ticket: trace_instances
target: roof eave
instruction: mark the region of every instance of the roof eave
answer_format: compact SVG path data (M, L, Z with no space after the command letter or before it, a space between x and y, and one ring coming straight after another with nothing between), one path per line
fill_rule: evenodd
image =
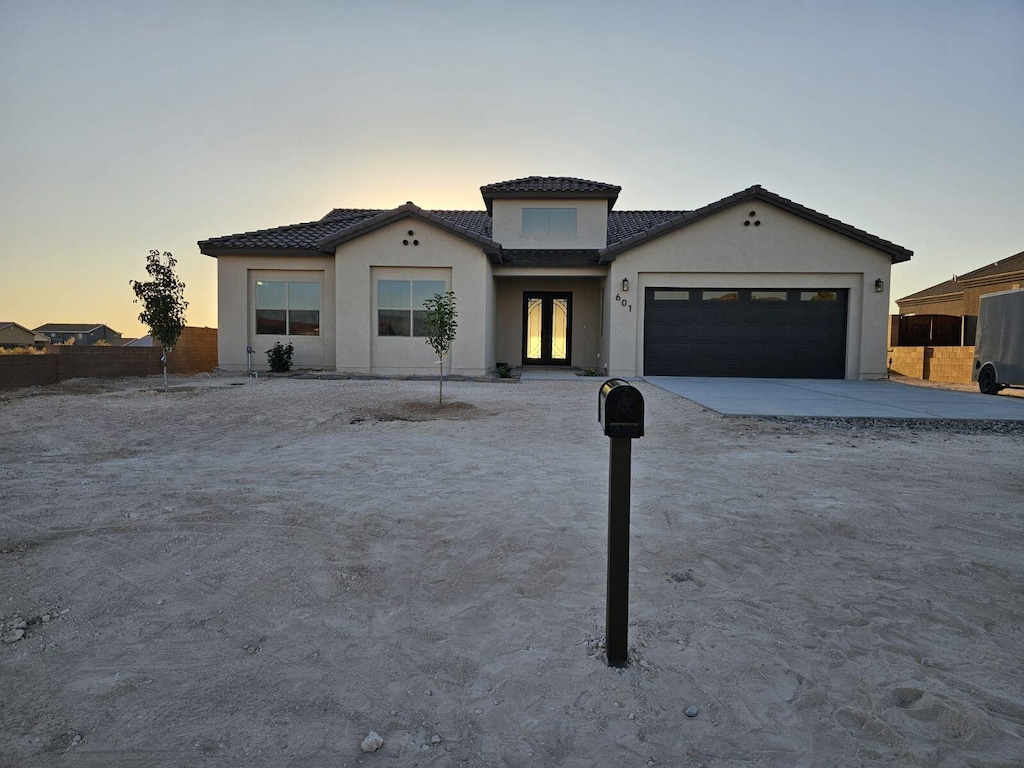
M481 192L488 215L493 215L493 201L497 199L534 199L538 200L553 199L607 199L608 211L613 209L618 197L618 193L594 191L583 192L561 191L521 191L486 193L481 188Z
M913 295L894 300L897 305L901 306L905 303L933 303L945 301L951 301L962 300L964 296L963 290L954 292L924 295L924 296Z
M316 256L321 257L325 255L331 255L331 252L313 248L306 249L300 248L256 247L249 246L245 247L227 247L205 246L200 241L200 253L213 257L227 256L268 255L291 257Z

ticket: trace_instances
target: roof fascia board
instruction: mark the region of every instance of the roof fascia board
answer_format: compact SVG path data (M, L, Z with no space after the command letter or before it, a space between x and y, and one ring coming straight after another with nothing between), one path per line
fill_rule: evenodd
M229 248L207 247L200 246L200 252L211 257L230 256L271 256L294 257L320 257L334 255L329 251L325 251L318 249L310 249L262 247L251 247Z
M964 297L963 291L951 293L937 294L914 298L908 297L896 300L895 303L902 308L906 305L937 303L952 301L962 301Z
M548 191L532 190L528 191L514 191L482 194L488 214L493 215L493 201L503 199L534 199L538 200L555 199L606 199L609 212L613 209L619 193L614 193L595 191L581 191L577 192L567 191Z
M535 265L529 266L519 266L504 264L493 269L493 276L499 277L607 277L608 270L607 266L591 266L551 267Z

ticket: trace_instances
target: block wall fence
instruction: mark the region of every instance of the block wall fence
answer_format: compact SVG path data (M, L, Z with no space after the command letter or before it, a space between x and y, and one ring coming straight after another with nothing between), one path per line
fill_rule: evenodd
M889 368L891 372L918 379L946 383L970 384L975 347L971 346L929 347L893 347L889 349L888 356L890 361Z
M108 378L153 376L162 373L161 347L119 347L54 345L46 348L45 354L0 355L0 390L39 385L47 385L74 378ZM217 329L187 327L179 340L177 347L168 357L168 373L187 374L211 371L217 366Z

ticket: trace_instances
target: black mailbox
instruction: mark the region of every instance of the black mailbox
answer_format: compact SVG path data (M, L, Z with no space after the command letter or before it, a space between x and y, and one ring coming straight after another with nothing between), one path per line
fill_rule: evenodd
M626 381L619 379L610 379L603 384L599 391L599 422L602 426L607 437L616 438L638 438L644 435L644 402L642 394Z

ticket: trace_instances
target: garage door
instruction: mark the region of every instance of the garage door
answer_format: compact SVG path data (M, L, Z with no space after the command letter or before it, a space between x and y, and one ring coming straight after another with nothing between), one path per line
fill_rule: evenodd
M648 288L645 293L644 348L644 373L650 375L819 378L843 378L845 374L847 307L847 291L831 289L814 290L708 289Z

